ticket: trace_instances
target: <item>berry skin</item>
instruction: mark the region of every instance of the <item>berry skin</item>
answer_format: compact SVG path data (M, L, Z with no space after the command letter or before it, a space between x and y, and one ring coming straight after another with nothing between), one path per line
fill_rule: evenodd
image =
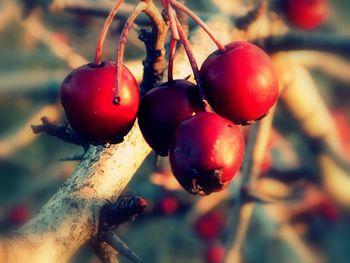
M123 138L131 129L136 118L139 105L140 96L137 82L131 72L124 66L122 72L122 78L118 93L120 97L120 105L113 104L115 77L115 62L103 62L101 65L89 64L77 68L66 77L61 86L61 101L70 125L78 135L94 144L99 144L121 142Z
M176 178L185 190L191 193L196 194L205 195L222 190L226 187L238 171L242 163L244 155L244 142L243 137L239 129L230 121L216 114L207 112L201 112L194 116L183 121L179 126L176 132L175 137L169 148L169 157L172 170Z
M295 26L301 29L308 30L314 29L321 25L325 21L327 17L328 11L328 0L287 0L286 7L286 13L289 21Z
M217 211L210 211L209 213L205 214L198 218L196 222L194 224L194 229L197 235L204 240L212 240L218 237L224 228L225 226L225 218L223 214L221 212Z
M204 62L200 71L200 75L204 91L211 106L217 113L234 122L240 124L246 124L261 118L265 116L270 108L276 103L278 96L278 83L273 68L272 63L268 55L258 47L248 42L234 42L226 45L226 52L218 51L211 54Z
M200 98L198 86L186 80L177 80L164 83L148 92L142 99L140 104L140 108L138 116L138 121L142 134L149 145L161 156L167 156L168 154L169 145L174 136L177 127L183 120L203 110L203 104Z

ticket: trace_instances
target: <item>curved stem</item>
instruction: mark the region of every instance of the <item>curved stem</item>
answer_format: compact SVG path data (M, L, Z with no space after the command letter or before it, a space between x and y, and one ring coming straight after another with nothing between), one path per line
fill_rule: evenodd
M114 94L113 103L117 105L120 103L120 98L118 94L118 92L122 75L123 62L125 47L125 45L127 41L128 34L135 20L140 14L142 12L148 7L147 3L142 1L135 7L132 13L129 17L125 24L121 35L118 49L117 53L116 70L116 76L114 90Z
M200 95L203 102L206 104L206 100L205 95L201 87L199 75L199 69L195 58L193 53L192 48L186 35L180 23L176 17L175 17L177 28L179 33L180 39L184 47L188 58L190 62L195 79L200 91Z
M172 6L170 0L166 0L167 10L168 16L173 37L175 40L179 40L179 34L178 29L176 23L176 15L175 11Z
M95 56L95 64L97 65L101 64L102 60L102 50L105 39L109 28L115 16L124 0L117 0L115 4L111 10L107 18L106 19L100 34L100 36L97 44Z
M178 40L172 38L170 45L169 53L168 70L168 82L174 81L173 80L173 66L174 58L176 50L176 47Z
M204 30L217 46L219 50L224 51L225 51L225 47L223 43L222 43L215 37L213 33L203 20L183 4L175 0L169 0L170 3L176 8L182 11L188 15Z

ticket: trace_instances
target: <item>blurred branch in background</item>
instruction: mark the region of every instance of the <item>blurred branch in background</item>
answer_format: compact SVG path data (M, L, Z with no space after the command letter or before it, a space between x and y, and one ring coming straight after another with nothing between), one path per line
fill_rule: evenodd
M47 105L43 107L38 110L27 120L22 124L14 131L10 131L7 135L3 136L0 141L0 159L8 158L16 151L24 146L29 144L39 136L34 134L30 127L31 124L40 122L41 117L45 115L52 121L58 121L60 117L59 105L55 104L50 104L52 105Z
M226 242L227 256L224 262L231 263L235 263L241 261L241 252L247 233L250 221L254 208L254 202L247 202L244 192L248 190L257 192L259 191L256 187L256 182L260 173L260 168L265 156L270 136L275 109L272 109L268 116L254 125L250 131L246 153L245 161L243 165L238 190L233 197L234 203L230 217L230 221L228 227L228 234Z

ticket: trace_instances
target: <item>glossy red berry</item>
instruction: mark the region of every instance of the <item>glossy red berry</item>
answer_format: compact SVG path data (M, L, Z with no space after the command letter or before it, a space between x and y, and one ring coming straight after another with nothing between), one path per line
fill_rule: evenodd
M130 131L136 118L139 105L140 96L137 82L131 72L124 66L122 72L122 78L118 93L120 97L120 104L116 106L113 102L114 93L115 75L116 68L114 62L103 62L101 65L89 64L77 68L66 77L61 86L61 101L70 125L77 134L82 137L95 144L111 143L121 141L123 137Z
M242 135L239 129L230 121L216 114L207 112L201 112L194 116L183 121L179 126L176 132L175 137L169 148L169 157L172 170L179 183L189 192L195 194L206 195L224 189L235 175L238 171L242 163L244 155L244 143Z
M209 213L205 214L198 218L196 222L194 224L194 228L197 235L201 238L205 240L211 240L218 237L225 226L225 219L223 214L217 211L210 211Z
M209 56L204 62L201 68L200 73L201 81L209 103L216 112L236 123L245 124L263 117L276 102L278 97L278 83L273 68L272 63L268 55L257 46L247 42L234 42L227 45L224 52L218 50Z
M203 104L200 98L198 86L186 80L176 80L174 81L164 83L148 92L142 99L140 104L140 108L138 116L138 121L142 134L149 145L161 156L167 156L170 142L173 138L177 127L183 120L203 110Z
M322 24L326 20L328 11L328 0L287 0L286 7L286 13L289 21L298 28L307 30L316 28Z

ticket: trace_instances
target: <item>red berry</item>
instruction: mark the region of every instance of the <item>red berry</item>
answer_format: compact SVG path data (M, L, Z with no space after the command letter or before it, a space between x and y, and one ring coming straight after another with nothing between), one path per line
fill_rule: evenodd
M225 250L223 246L219 244L215 244L210 246L206 249L205 255L206 261L208 263L222 263L224 259L225 254Z
M159 205L159 209L161 213L168 215L173 214L179 209L180 205L178 199L175 197L167 196L169 197L165 197L160 201Z
M209 56L204 62L200 71L200 75L205 93L210 104L217 113L227 118L236 123L245 124L263 117L276 102L278 97L278 82L276 78L270 58L265 52L258 47L248 42L234 42L227 45L224 52L218 50Z
M217 211L212 211L198 218L194 225L194 228L196 232L199 237L205 240L211 240L219 236L221 231L224 229L225 223L225 219L222 213L221 213Z
M109 142L118 142L130 131L136 118L139 104L140 96L137 82L131 72L124 66L122 72L122 78L118 93L120 97L120 104L116 106L113 102L116 66L114 62L103 62L101 65L89 64L77 68L66 77L61 86L61 101L66 113L69 122L74 131L80 136L96 144L101 144Z
M27 206L23 204L13 207L9 212L8 217L10 222L15 225L22 225L27 222L30 217L30 212Z
M171 82L167 82L151 90L142 98L138 118L139 126L144 137L147 142L159 155L164 156L168 155L168 151L170 142L173 138L177 127L183 120L203 110L202 102L200 98L198 87L190 82L185 80L176 80Z
M226 187L238 171L242 163L244 155L244 142L243 137L239 129L230 121L216 114L207 112L202 112L182 122L177 129L174 140L170 146L169 151L170 162L173 173L181 185L189 192L195 194L206 195L216 191L220 191Z
M309 29L313 29L321 25L325 20L327 16L328 10L328 0L287 0L286 10L287 16L290 22L298 28L307 30Z

